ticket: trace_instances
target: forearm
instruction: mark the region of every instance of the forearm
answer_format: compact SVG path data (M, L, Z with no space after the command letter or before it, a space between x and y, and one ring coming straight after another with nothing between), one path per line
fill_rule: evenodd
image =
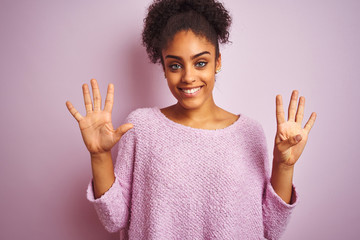
M91 162L93 178L93 186L95 199L100 197L107 191L108 191L113 184L115 180L114 169L110 150L109 152L102 153L96 154L91 154Z
M276 161L273 161L273 165L271 178L271 182L272 186L275 191L286 203L290 203L291 202L292 190L292 182L293 178L294 166L288 166L276 163Z

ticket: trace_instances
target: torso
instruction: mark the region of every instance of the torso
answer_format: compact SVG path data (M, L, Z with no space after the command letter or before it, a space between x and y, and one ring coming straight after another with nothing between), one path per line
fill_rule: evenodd
M164 109L153 108L136 110L127 121L133 123L135 127L123 136L120 143L117 164L115 170L120 182L126 184L132 192L127 201L131 202L129 233L130 239L168 239L172 238L185 239L191 238L198 239L238 239L242 237L247 238L260 239L264 232L262 210L262 203L265 178L263 166L266 161L266 148L260 125L243 115L238 121L232 122L238 117L221 110L215 114L210 114L208 119L199 128L210 127L223 129L215 130L207 130L190 128L177 123L164 114L174 112ZM191 127L198 127L194 123Z

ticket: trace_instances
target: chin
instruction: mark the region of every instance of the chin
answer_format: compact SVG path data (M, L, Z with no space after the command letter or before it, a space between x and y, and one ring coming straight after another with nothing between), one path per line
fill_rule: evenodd
M183 108L187 110L193 110L201 108L203 106L205 106L203 105L205 104L200 102L195 100L196 101L186 101L178 100L178 105L179 105Z

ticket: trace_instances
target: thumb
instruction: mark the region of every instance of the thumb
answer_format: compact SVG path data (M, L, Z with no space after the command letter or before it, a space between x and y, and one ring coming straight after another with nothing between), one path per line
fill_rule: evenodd
M127 124L124 124L118 127L115 131L115 134L118 141L122 136L123 135L129 130L132 128L133 128L133 124L129 123L125 123Z
M288 139L283 141L278 144L278 149L280 152L284 152L285 151L291 147L297 144L302 140L302 136L299 134L294 136L293 136L289 138Z

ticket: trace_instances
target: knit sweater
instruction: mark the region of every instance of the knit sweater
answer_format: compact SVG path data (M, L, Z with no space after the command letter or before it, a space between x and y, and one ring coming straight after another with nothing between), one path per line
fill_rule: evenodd
M270 182L268 156L265 137L262 128L258 123L242 114L238 120L226 128L214 130L198 129L179 124L169 119L157 108L146 108L136 110L129 115L126 121L131 123L135 126L123 135L119 143L119 150L114 167L115 181L109 190L98 199L95 199L91 182L87 190L87 199L92 202L101 221L108 231L115 232L123 228L127 231L129 240L153 239L157 240L182 239L278 239L284 230L297 199L294 187L291 205L286 203L274 192Z

